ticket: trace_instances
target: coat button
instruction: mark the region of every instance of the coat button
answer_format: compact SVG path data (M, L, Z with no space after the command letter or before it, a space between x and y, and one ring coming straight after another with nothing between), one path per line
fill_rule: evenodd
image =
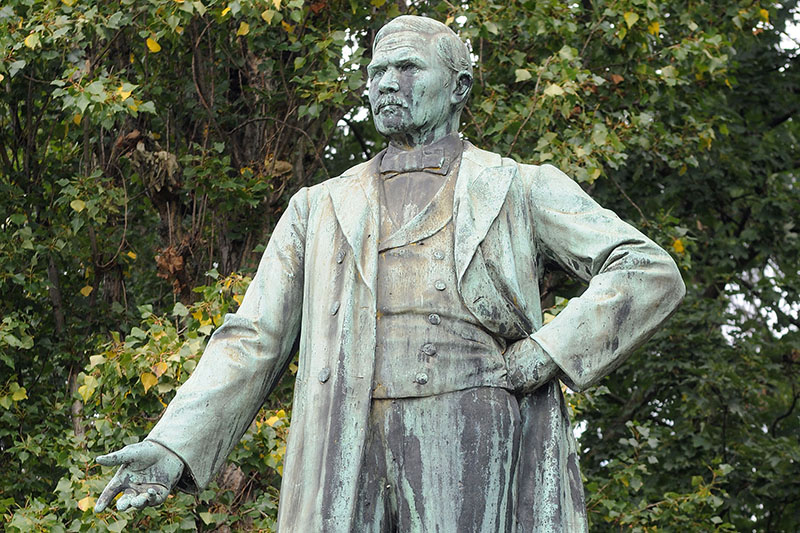
M437 280L434 284L434 286L437 290L441 291L445 290L446 286L445 282L441 280Z
M343 261L346 254L344 250L341 250L337 253L336 258L336 262L340 265Z
M417 384L424 385L428 382L428 375L424 372L421 372L417 373L414 380Z
M431 343L427 343L422 346L421 351L424 355L429 356L433 356L437 353L435 345Z
M331 315L336 315L340 307L340 303L341 302L337 301L331 306Z
M328 368L327 366L320 370L320 371L318 375L318 380L319 378L320 383L326 383L330 377L331 372L329 366Z
M431 313L428 317L429 322L434 325L438 325L441 323L441 319L439 315L435 313Z
M438 250L433 253L433 257L438 260L443 260L444 258L444 254L442 251L438 251Z

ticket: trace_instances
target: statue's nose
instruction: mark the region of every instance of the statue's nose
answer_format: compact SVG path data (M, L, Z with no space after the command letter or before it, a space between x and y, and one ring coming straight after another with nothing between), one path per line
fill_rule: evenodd
M399 83L397 78L395 69L389 68L381 77L378 87L380 91L384 93L389 92L397 92L399 89Z

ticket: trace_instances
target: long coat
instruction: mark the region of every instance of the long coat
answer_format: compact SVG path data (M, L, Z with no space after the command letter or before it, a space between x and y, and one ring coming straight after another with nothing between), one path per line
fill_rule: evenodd
M188 466L179 486L190 491L206 486L239 440L287 366L299 335L299 361L280 499L279 532L350 532L370 404L376 329L376 280L379 226L378 156L334 179L296 193L276 227L240 309L214 333L194 373L182 387L149 437L177 453ZM586 195L578 185L553 166L522 165L466 143L454 193L455 260L459 293L469 309L487 329L517 348L540 347L560 366L560 379L575 389L587 388L614 369L672 313L685 292L677 266L665 251ZM518 474L516 532L586 532L585 504L574 439L558 379L519 397L523 425ZM589 284L583 295L572 300L555 319L542 326L539 285L545 258L549 258Z

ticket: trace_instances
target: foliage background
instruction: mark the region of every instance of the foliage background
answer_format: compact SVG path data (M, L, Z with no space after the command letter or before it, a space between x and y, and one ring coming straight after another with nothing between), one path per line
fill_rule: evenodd
M0 256L0 515L7 531L241 531L273 529L292 397L290 374L264 407L217 482L197 498L178 494L156 511L92 514L91 506L112 472L93 463L93 456L142 439L201 355L205 340L226 311L234 311L290 192L330 177L376 153L382 145L364 109L365 67L373 34L386 19L401 13L427 14L446 22L468 39L477 60L475 87L463 131L476 144L529 163L552 162L574 176L596 199L636 225L674 254L687 281L688 298L666 328L598 388L569 396L579 430L592 531L800 531L800 386L798 191L800 84L797 41L777 46L798 3L622 0L467 2L224 0L8 0L0 8ZM556 271L545 279L545 302L551 315L582 289Z

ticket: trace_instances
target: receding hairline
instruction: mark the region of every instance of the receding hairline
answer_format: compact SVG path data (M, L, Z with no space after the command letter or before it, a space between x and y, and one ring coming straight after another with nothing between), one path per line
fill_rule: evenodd
M379 29L373 43L373 50L378 43L386 36L394 33L405 32L414 32L422 33L429 37L444 37L457 38L461 43L461 40L455 32L446 25L434 19L410 15L402 15L393 19Z

